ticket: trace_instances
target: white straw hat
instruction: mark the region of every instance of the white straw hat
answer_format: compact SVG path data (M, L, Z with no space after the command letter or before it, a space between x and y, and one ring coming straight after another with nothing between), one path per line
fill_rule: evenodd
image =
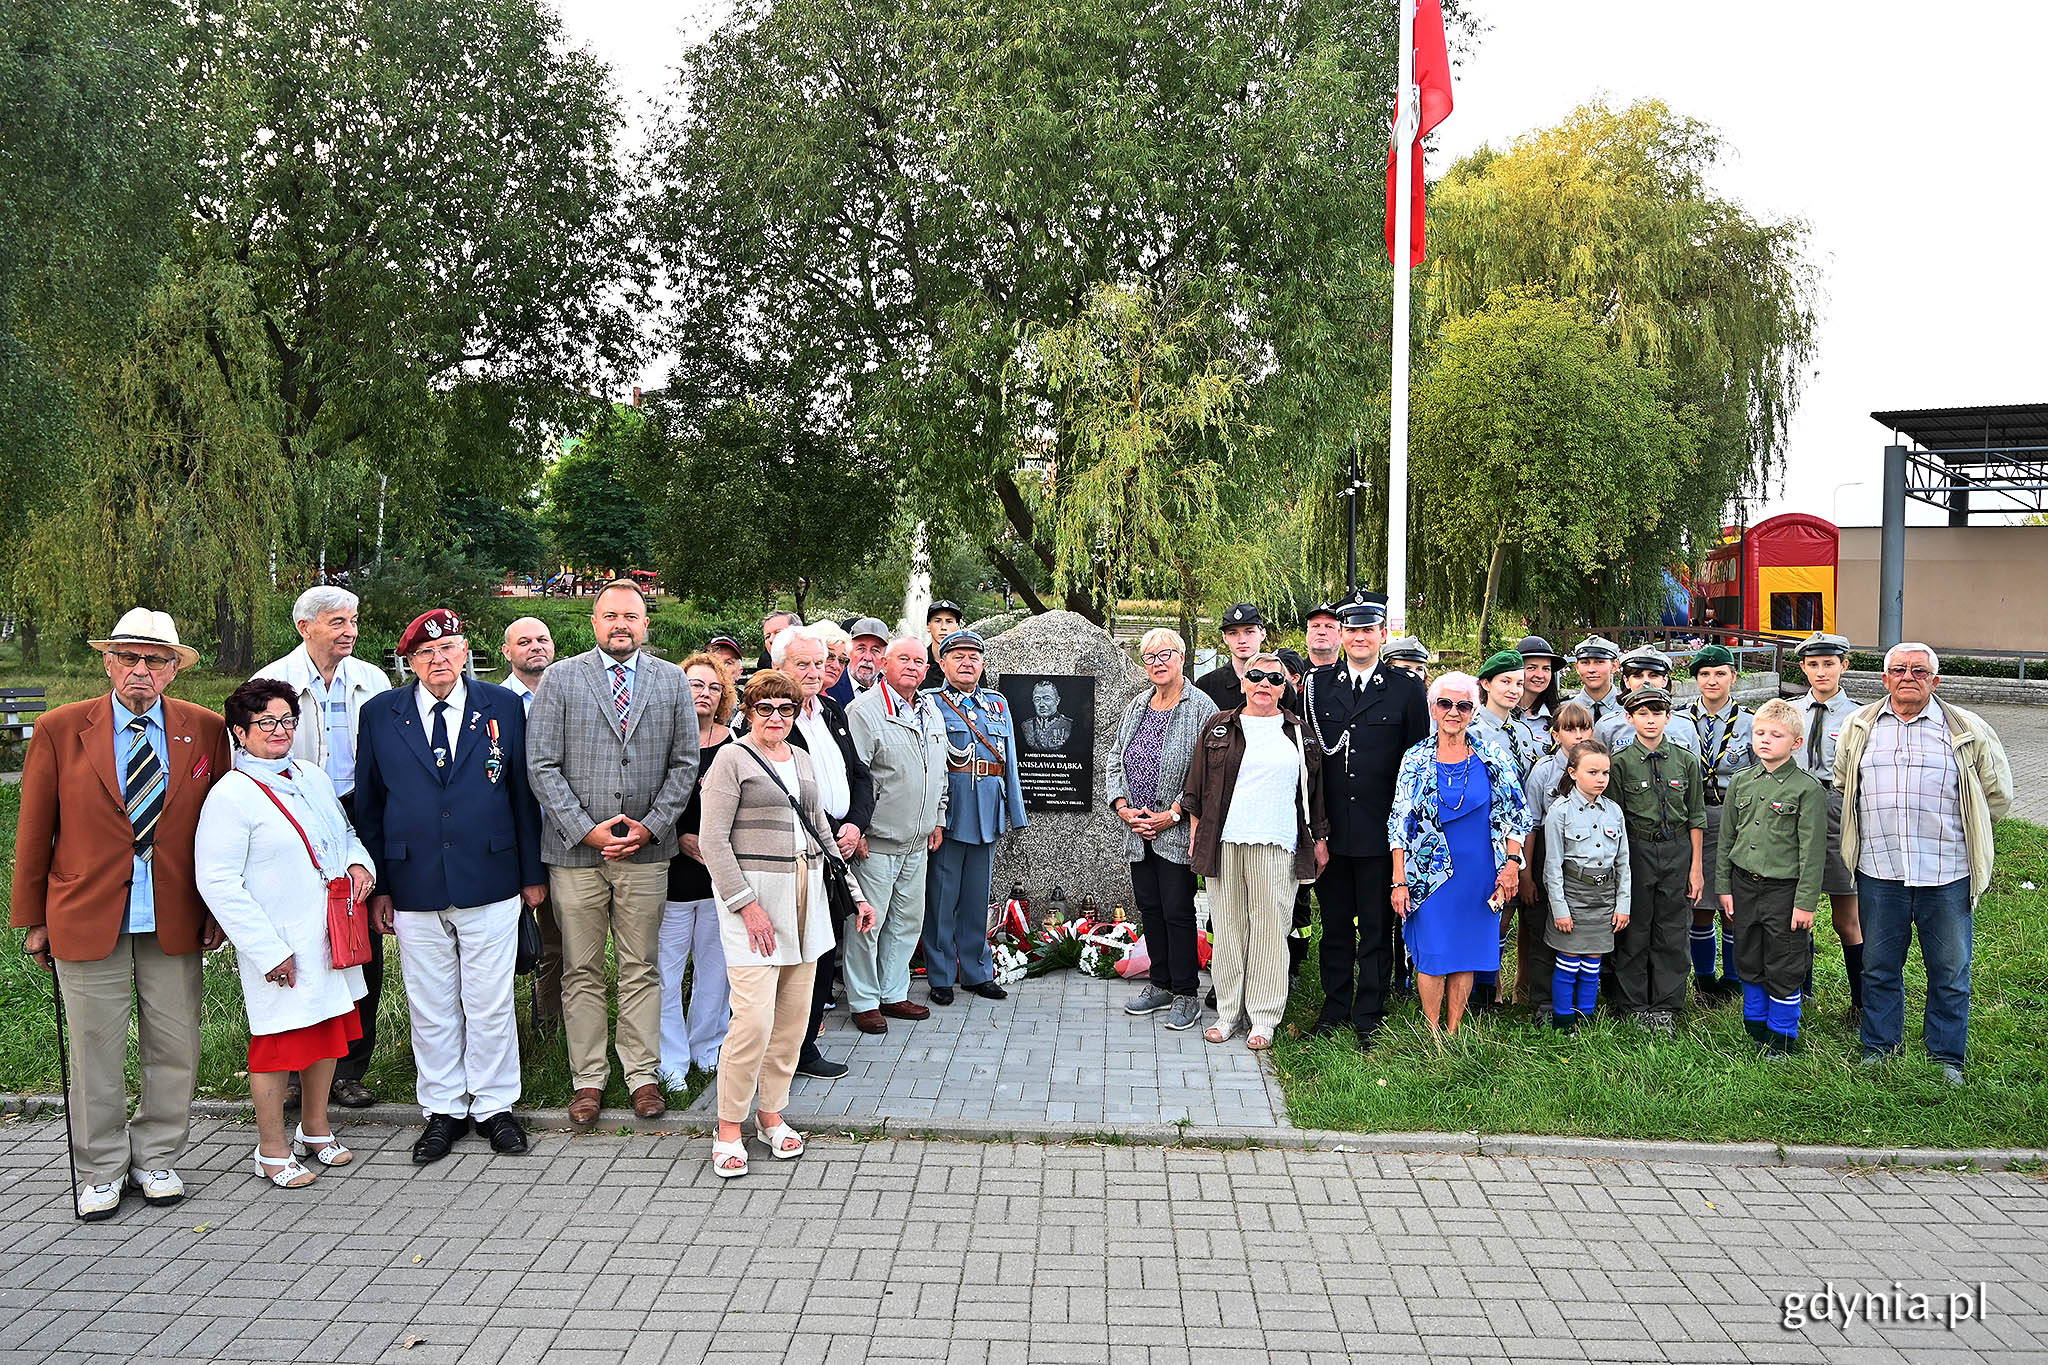
M198 661L198 652L180 643L175 625L169 614L138 607L123 614L109 638L88 641L90 645L103 653L119 645L154 645L170 649L177 657L181 667L190 667Z

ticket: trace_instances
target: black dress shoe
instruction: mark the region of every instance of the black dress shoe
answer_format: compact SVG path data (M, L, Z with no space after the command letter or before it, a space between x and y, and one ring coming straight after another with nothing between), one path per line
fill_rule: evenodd
M952 987L934 986L929 988L929 999L932 1004L942 1006L949 1006L954 1003L954 991Z
M429 1117L424 1131L412 1148L412 1159L415 1164L429 1164L448 1156L455 1141L470 1130L469 1118L435 1114Z
M833 1061L816 1051L800 1056L795 1073L808 1077L831 1080L845 1076L849 1069L845 1064Z
M985 999L996 1000L1007 999L1009 992L1003 987L992 980L978 983L965 983L964 989Z
M476 1130L482 1136L487 1137L495 1151L502 1154L519 1154L528 1151L528 1140L525 1130L509 1110L476 1122Z

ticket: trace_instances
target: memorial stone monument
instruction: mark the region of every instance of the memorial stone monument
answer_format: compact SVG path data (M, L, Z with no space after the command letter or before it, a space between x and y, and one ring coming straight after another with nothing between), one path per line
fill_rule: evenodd
M1109 814L1105 788L1108 758L1129 698L1150 686L1133 660L1105 631L1074 612L1056 611L1032 616L987 641L985 685L1000 690L1016 714L1020 770L1030 825L998 842L993 890L1002 899L1012 884L1021 883L1032 902L1034 928L1056 886L1074 908L1091 895L1105 915L1120 904L1135 921L1128 865L1123 853L1124 825Z

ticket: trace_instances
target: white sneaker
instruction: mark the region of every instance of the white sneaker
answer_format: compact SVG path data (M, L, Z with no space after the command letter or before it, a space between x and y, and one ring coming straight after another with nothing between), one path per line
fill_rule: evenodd
M185 1195L184 1183L174 1170L166 1169L152 1170L130 1169L129 1185L141 1192L146 1203L152 1206L167 1206L179 1202Z
M76 1208L79 1218L86 1221L97 1221L111 1217L118 1208L123 1192L123 1184L118 1181L105 1184L81 1186L78 1191Z

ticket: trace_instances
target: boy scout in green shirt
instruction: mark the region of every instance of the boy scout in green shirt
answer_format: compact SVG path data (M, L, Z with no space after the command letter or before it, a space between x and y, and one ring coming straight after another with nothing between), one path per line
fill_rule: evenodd
M1614 752L1609 796L1621 806L1627 825L1631 867L1631 921L1618 935L1613 959L1616 999L1642 1025L1670 1033L1676 1011L1683 1006L1690 967L1688 944L1692 904L1699 898L1704 880L1701 856L1705 812L1700 759L1663 738L1672 710L1670 693L1660 688L1643 686L1629 693L1622 703L1635 730L1635 742Z
M1769 1057L1781 1057L1797 1048L1803 986L1809 972L1813 952L1811 932L1827 854L1827 790L1791 758L1801 739L1800 715L1794 706L1775 698L1759 707L1754 716L1752 744L1759 762L1733 778L1723 809L1723 828L1716 857L1715 886L1736 947L1736 965L1743 981L1745 1026Z

